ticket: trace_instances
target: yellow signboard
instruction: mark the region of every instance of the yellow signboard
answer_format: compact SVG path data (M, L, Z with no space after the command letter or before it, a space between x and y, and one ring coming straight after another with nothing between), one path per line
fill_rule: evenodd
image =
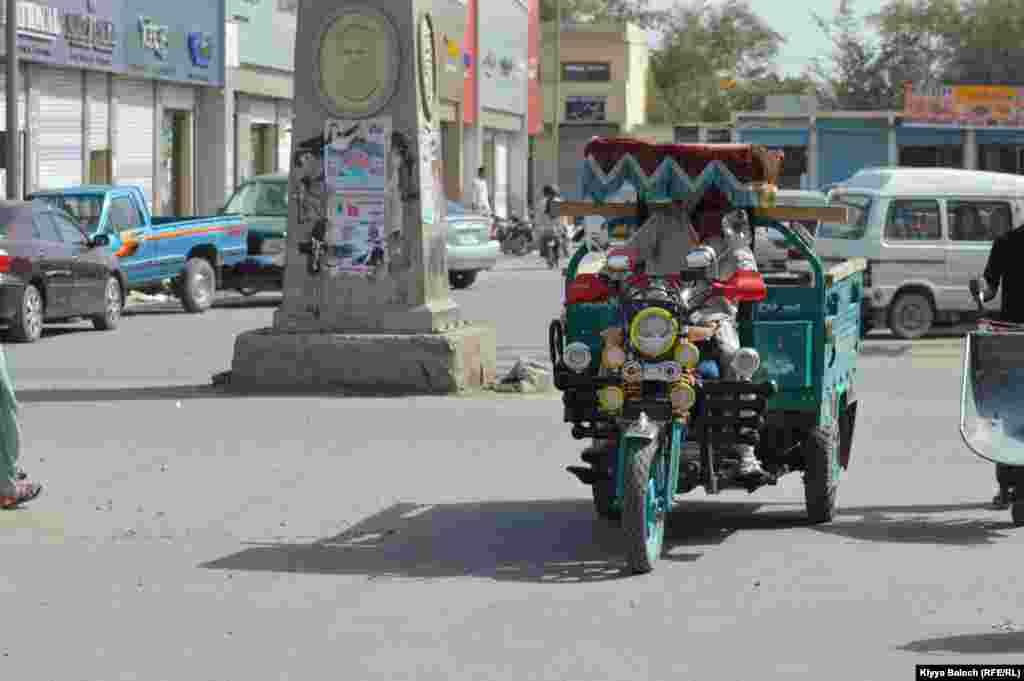
M905 90L904 116L911 121L966 125L976 127L1003 126L1024 127L1024 88L1007 86L965 85L946 87L935 93L915 94L909 84Z

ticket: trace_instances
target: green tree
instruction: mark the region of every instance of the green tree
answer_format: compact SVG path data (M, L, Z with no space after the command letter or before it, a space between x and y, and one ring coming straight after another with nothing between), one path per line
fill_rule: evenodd
M915 84L915 88L928 89L944 83L1001 84L1021 84L1024 79L1019 70L1024 58L1024 18L1018 0L892 0L870 19L885 40L902 40L908 47L899 55L909 62L916 62L905 76Z
M650 120L655 123L694 121L724 121L741 105L761 99L774 86L794 87L793 80L778 77L774 63L784 39L753 11L746 0L726 0L717 4L701 1L690 5L678 4L663 17L661 25L661 42L651 53L651 95ZM722 80L732 80L736 85L731 88L722 87ZM796 87L801 92L805 84L800 83Z
M872 44L866 40L863 22L855 15L851 0L840 0L836 14L830 19L826 19L812 12L812 19L831 42L832 50L827 60L815 59L807 71L818 85L819 97L828 108L855 110L874 110L887 109L893 106L899 85L893 81L890 71L890 50L893 46Z

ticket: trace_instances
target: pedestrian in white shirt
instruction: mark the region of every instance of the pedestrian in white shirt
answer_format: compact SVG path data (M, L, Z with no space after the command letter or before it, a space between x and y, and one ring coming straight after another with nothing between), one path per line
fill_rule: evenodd
M488 187L485 175L485 168L481 166L478 170L478 174L473 185L473 209L484 215L491 215L491 210Z

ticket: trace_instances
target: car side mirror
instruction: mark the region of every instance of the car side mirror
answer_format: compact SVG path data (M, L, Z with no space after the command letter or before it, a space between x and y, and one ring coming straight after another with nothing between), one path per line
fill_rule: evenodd
M89 244L91 248L97 248L109 246L111 242L109 235L105 234L98 234L89 239Z

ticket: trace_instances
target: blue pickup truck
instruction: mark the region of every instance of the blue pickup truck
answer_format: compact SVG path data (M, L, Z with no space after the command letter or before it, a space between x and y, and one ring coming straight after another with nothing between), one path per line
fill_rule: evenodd
M89 236L108 235L111 250L119 259L129 289L146 292L160 290L164 282L170 280L175 294L188 312L201 313L211 306L224 273L244 261L247 254L247 228L239 215L179 218L154 217L150 214L141 188L129 185L88 185L36 192L29 197L49 202L79 219Z

